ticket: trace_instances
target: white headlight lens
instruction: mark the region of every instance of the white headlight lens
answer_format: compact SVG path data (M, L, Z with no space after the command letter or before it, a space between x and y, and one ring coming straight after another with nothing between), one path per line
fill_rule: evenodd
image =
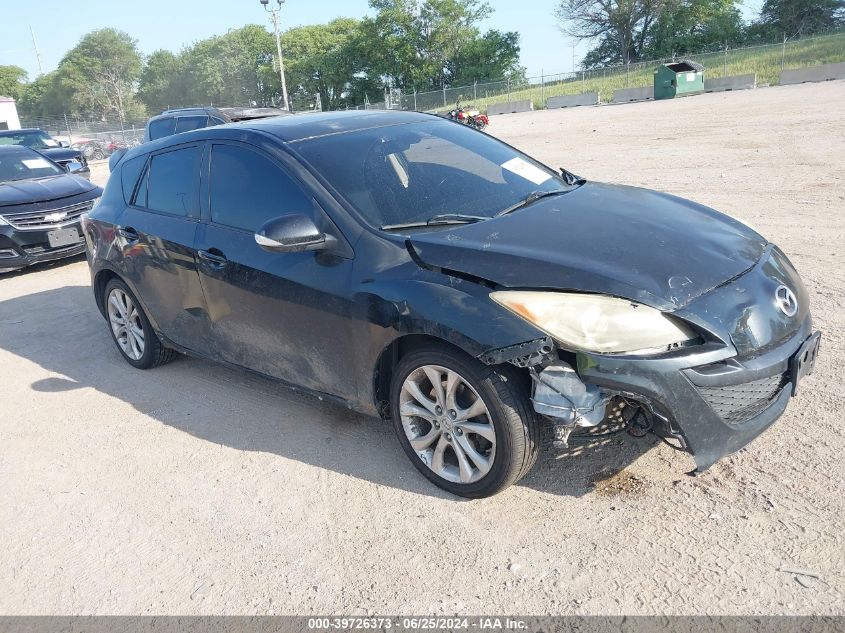
M644 305L610 296L536 291L499 291L491 293L491 298L516 314L532 323L566 346L576 350L604 353L657 353L668 350L671 346L697 338L695 334L681 323L666 316L658 310Z
M2 217L4 216L0 215L0 226L6 225L9 223Z

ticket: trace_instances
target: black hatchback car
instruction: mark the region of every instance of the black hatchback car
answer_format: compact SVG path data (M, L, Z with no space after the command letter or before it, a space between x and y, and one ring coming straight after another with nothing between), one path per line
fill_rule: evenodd
M587 182L563 170L556 172L490 136L436 117L417 113L369 112L316 114L220 126L173 136L131 150L112 174L103 197L84 225L95 298L122 356L137 369L157 366L182 352L257 371L332 398L351 408L392 419L402 446L415 466L436 484L459 495L478 497L495 493L521 478L535 462L543 427L564 444L572 431L605 424L658 435L694 455L699 471L748 443L781 416L802 377L812 370L820 335L813 332L806 289L784 253L744 224L696 203L648 190Z
M91 210L102 192L100 188L80 176L67 173L63 168L38 152L23 146L0 146L0 273L15 270L37 263L81 254L86 248L81 236L80 217L84 213Z

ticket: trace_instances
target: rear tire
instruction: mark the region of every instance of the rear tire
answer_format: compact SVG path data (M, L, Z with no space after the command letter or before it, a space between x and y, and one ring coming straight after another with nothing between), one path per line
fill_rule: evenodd
M454 494L469 498L482 498L496 494L521 479L536 462L540 446L540 428L529 401L526 377L509 366L490 367L452 348L434 345L413 351L400 359L393 373L390 394L391 417L402 447L416 468L436 485Z
M118 350L128 363L137 369L148 369L168 363L175 358L177 352L164 346L153 329L148 319L135 296L124 282L118 279L112 279L107 283L103 293L103 303L110 332Z

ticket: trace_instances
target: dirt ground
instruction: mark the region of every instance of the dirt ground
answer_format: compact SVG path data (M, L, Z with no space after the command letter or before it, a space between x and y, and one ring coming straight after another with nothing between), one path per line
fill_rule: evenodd
M291 392L262 379L185 357L154 371L136 372L121 360L94 305L84 260L0 277L0 614L301 614L305 613L822 614L845 614L845 481L843 427L845 356L845 216L845 81L701 96L673 101L541 112L493 118L490 131L554 166L561 165L586 178L647 186L695 199L745 220L783 247L805 279L824 340L818 367L780 421L753 444L696 479L683 474L693 466L691 458L647 441L616 437L562 454L549 453L527 479L491 500L463 501L438 490L415 472L387 425Z

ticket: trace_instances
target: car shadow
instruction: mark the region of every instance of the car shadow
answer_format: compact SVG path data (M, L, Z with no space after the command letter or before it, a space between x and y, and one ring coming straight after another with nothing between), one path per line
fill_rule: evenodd
M86 257L85 252L69 257L38 263L21 269L0 273L0 281L11 278L23 276L47 270L59 268L75 263L84 261ZM3 260L0 260L1 265Z
M0 301L0 347L57 375L32 382L31 390L59 394L88 388L127 403L146 416L201 439L238 450L266 452L379 484L423 495L461 500L433 486L415 470L407 459L389 424L291 389L271 379L181 355L173 363L144 373L126 364L115 347L87 286L67 286ZM590 492L596 479L621 471L654 444L622 434L574 441L571 449L561 452L545 451L538 465L519 485L556 495L579 496Z

